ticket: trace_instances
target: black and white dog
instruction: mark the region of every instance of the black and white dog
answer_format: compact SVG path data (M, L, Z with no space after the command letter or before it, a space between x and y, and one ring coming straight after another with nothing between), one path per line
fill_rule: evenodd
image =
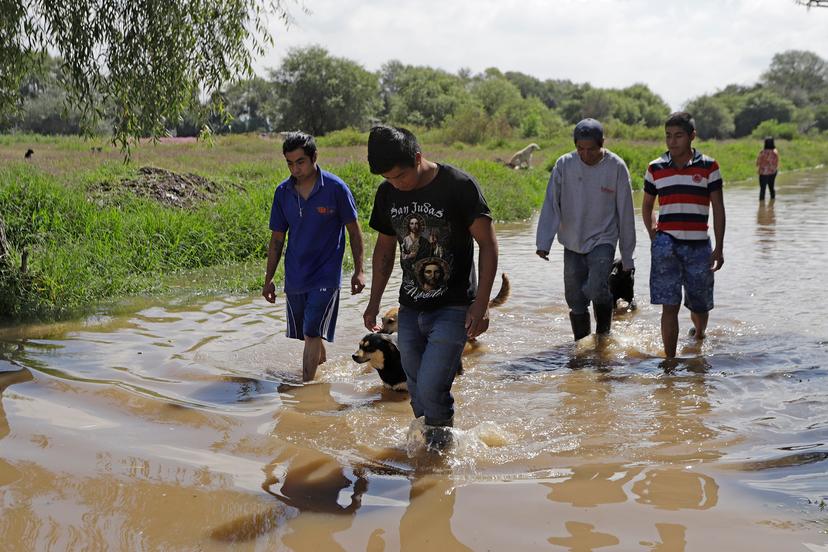
M400 353L393 337L387 334L375 333L369 333L361 339L358 350L352 355L352 359L359 364L367 363L376 370L384 386L400 392L407 392L406 376L402 367Z
M616 259L613 263L612 269L608 280L610 289L613 299L613 309L617 308L618 300L622 299L627 302L627 306L625 310L630 311L637 309L634 294L634 277L635 269L628 271L623 271L622 260Z

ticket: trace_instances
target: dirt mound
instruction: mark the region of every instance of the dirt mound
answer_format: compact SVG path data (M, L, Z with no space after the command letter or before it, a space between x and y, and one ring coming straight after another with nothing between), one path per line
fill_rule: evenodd
M110 182L103 182L91 190L93 196L100 202L105 202L122 191L127 191L139 196L149 198L168 206L187 209L192 208L205 201L214 201L219 194L226 188L201 176L189 173L180 174L164 169L153 167L140 167L137 178L122 180L116 183Z

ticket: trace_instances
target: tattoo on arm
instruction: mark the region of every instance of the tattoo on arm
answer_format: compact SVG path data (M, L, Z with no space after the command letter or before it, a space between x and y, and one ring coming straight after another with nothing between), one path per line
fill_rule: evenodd
M380 260L380 269L383 275L389 276L393 273L394 256L386 254L383 254Z

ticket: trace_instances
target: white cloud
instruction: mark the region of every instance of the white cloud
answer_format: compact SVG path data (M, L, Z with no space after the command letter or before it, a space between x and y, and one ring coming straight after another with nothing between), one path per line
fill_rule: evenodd
M278 66L289 48L318 44L334 55L351 59L374 71L393 58L409 64L433 66L454 72L466 66L476 73L488 67L520 71L540 78L568 79L604 87L623 87L639 82L647 84L676 109L688 100L731 84L751 84L757 81L775 53L791 49L811 50L828 60L828 9L805 9L791 0L698 0L692 3L658 0L421 0L413 3L387 0L304 0L311 13L307 15L294 9L296 24L287 31L273 23L277 45L256 64L257 71Z

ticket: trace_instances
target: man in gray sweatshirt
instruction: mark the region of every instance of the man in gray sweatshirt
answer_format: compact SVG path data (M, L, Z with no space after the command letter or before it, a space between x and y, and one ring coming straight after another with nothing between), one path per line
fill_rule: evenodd
M564 273L565 297L570 310L570 318L575 341L587 336L592 332L588 304L592 301L596 322L596 334L609 333L614 306L608 283L617 243L620 247L623 270L628 271L634 268L633 255L636 241L631 187L628 168L620 157L603 147L603 127L595 119L584 119L577 124L573 132L576 150L559 158L552 171L537 227L536 242L537 255L546 261L556 234L564 249Z

